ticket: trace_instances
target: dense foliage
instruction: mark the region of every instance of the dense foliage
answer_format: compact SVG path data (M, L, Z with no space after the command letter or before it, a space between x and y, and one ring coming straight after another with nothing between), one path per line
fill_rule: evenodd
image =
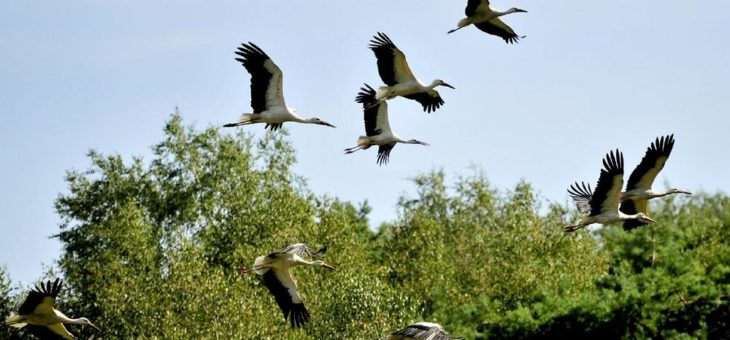
M428 320L442 323L451 334L468 338L531 338L588 334L602 338L637 337L729 337L730 245L730 197L697 195L685 200L666 199L654 206L653 216L661 223L630 232L607 227L593 235L585 230L568 236L561 229L576 213L556 204L544 208L528 183L519 183L511 190L499 193L479 172L457 179L450 186L440 170L414 177L414 197L401 197L397 218L374 231L369 230L367 202L357 205L310 193L304 180L289 171L296 158L284 132L270 133L258 142L246 134L226 135L212 128L199 132L183 125L177 114L165 126L165 139L154 147L151 161L90 152L91 168L67 173L68 190L55 203L62 222L57 236L64 248L57 266L67 282L65 293L58 303L68 315L91 317L104 331L103 337L136 338L377 339L413 321ZM313 320L304 329L289 329L273 299L255 274L242 274L239 269L252 264L254 258L297 241L330 248L323 258L339 268L331 273L310 267L293 270ZM0 271L0 311L6 315L22 296L11 285L4 271ZM0 336L22 334L4 327Z

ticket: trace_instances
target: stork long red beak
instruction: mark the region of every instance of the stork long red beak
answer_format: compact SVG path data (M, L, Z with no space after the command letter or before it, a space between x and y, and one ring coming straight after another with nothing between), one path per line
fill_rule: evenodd
M454 87L453 86L449 84L444 82L442 85L443 86L444 86L454 89L456 88Z
M89 321L88 326L95 328L93 329L95 329L99 331L101 331L101 329L92 323L90 322Z
M334 128L335 128L337 127L325 121L321 121L321 123L319 124L327 126Z
M332 266L325 263L323 263L322 266L323 267L329 270L335 270L336 268Z
M679 193L691 195L692 194L691 192L679 189L676 191Z

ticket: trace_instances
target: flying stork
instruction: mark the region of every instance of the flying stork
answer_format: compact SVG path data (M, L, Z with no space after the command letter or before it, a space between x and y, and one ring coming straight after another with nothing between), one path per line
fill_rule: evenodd
M622 153L618 150L612 151L606 155L603 161L603 167L596 188L595 193L591 190L590 186L585 183L576 183L571 186L568 192L575 201L578 209L586 215L578 224L565 227L566 232L572 232L594 223L600 223L605 225L612 224L629 220L637 220L643 223L654 223L655 221L642 212L634 214L629 214L619 211L619 204L621 197L621 189L623 185L624 162Z
M263 50L253 43L250 42L239 47L235 53L241 58L236 58L251 75L251 106L254 112L242 114L238 122L223 125L226 127L232 127L260 123L266 123L265 127L274 131L280 129L284 122L294 122L306 124L315 124L336 127L331 124L318 118L304 118L298 115L295 109L288 107L284 101L283 90L283 72Z
M620 211L626 214L646 213L649 199L675 194L692 194L689 192L681 189L673 188L668 191L659 191L652 189L652 184L658 174L663 168L673 148L674 142L673 134L667 136L657 137L653 143L648 147L645 155L639 164L631 174L627 182L626 191L622 193L622 202L620 207ZM645 225L645 223L635 220L628 220L623 223L624 230L630 230Z
M310 315L305 307L301 298L297 290L297 283L291 274L290 267L301 265L322 267L329 270L334 270L335 268L320 260L308 261L302 257L312 257L318 254L326 252L327 248L324 247L316 251L301 243L297 243L289 246L283 249L275 251L266 256L260 256L256 258L252 268L256 274L263 275L263 282L275 299L277 303L283 312L285 321L289 319L292 327L297 328L302 326L310 320Z
M424 322L420 322L409 325L405 328L392 333L386 340L403 340L408 339L431 340L450 340L452 339L442 326L436 323Z
M397 143L428 145L427 143L415 139L407 140L403 140L390 129L388 118L388 110L386 101L378 101L376 98L376 91L367 84L364 84L356 98L356 102L363 104L365 127L366 135L358 138L356 147L345 149L345 154L350 154L360 150L364 150L374 145L379 145L377 160L377 164L382 165L388 163L391 151Z
M518 8L511 8L504 12L496 10L490 6L489 0L469 0L465 9L466 18L461 19L457 25L458 27L447 32L449 34L469 25L474 24L478 29L491 35L495 35L504 39L506 43L514 43L525 36L519 36L506 24L498 17L513 13L528 12Z
M445 86L454 89L454 87L440 79L434 80L430 85L426 85L414 76L409 67L404 53L399 49L395 45L386 34L379 32L370 42L369 47L374 53L377 59L378 71L382 80L387 86L380 87L376 93L376 99L380 101L389 99L399 96L418 101L423 106L423 110L429 113L438 109L444 102L437 91L434 88L438 86Z
M43 339L49 338L66 339L75 339L74 335L65 328L64 324L74 324L92 327L98 330L100 329L86 318L70 319L61 312L55 309L55 301L62 287L62 283L60 279L56 279L53 283L49 280L45 283L32 289L20 307L17 315L12 315L6 319L6 325L18 328L27 327L30 332L37 335Z

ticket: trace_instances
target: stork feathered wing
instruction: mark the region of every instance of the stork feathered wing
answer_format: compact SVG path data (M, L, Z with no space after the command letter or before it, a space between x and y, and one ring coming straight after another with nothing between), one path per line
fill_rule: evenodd
M297 288L297 283L291 275L289 268L284 269L276 268L271 268L263 274L263 282L275 299L278 305L282 311L285 319L290 321L292 327L296 328L300 327L310 320L310 316L304 305Z
M648 147L645 155L637 167L633 171L629 177L627 184L626 191L630 191L637 188L647 189L651 189L654 181L658 174L663 168L667 160L670 155L674 145L674 139L673 135L659 137Z
M424 111L428 112L428 113L436 111L439 108L444 104L444 100L440 96L437 90L432 90L425 92L416 93L404 96L406 98L419 102L423 107Z
M388 107L386 101L379 101L375 99L376 91L366 83L356 97L356 102L363 104L363 108L365 125L366 137L375 136L384 133L391 133L388 117Z
M289 254L296 255L302 257L311 257L317 254L326 252L328 247L323 247L318 250L315 250L302 243L296 243L298 244L293 244L285 248L276 251L269 255Z
M70 336L62 334L70 334L61 323L52 325L54 327L49 326L45 326L35 325L30 324L24 327L24 329L36 337L40 339L47 340L65 340L74 339L73 335ZM63 331L66 333L58 333L58 331Z
M60 277L53 282L49 280L37 286L29 292L27 297L21 305L18 312L19 315L25 315L34 314L50 316L55 315L55 300L61 290L62 282Z
M579 183L577 182L572 184L568 191L569 194L574 201L576 207L579 211L585 215L589 215L591 212L591 201L593 194L592 190L589 184L583 182Z
M469 0L465 9L465 14L468 18L480 13L488 12L490 3L488 0Z
M591 201L591 216L595 216L608 212L617 212L621 194L621 190L623 186L623 155L619 150L608 152L603 161L604 168L602 170Z
M242 58L234 58L241 63L251 76L251 105L254 113L260 113L275 107L286 108L283 92L283 74L281 70L263 50L253 43L249 42L248 44L242 44L235 53Z
M432 323L420 322L418 323L412 324L403 329L392 333L389 339L404 339L408 338L426 340L450 340L451 338L445 330L440 325Z
M399 49L395 45L387 35L379 31L372 39L368 47L373 51L376 56L379 74L382 80L386 85L391 86L401 83L417 81L408 64L404 53Z
M396 143L389 143L391 144L387 144L379 145L377 157L377 164L380 165L384 165L388 163L389 159L390 153L395 146Z
M511 27L504 23L501 19L497 17L485 22L477 23L474 24L478 29L486 33L500 37L505 40L505 42L511 44L517 42L521 37L516 34Z

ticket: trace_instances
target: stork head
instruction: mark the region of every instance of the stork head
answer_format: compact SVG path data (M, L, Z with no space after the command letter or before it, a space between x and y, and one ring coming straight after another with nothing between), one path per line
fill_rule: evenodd
M414 139L412 139L406 142L409 144L417 144L427 146L430 144Z
M651 224L652 223L656 223L656 221L644 213L643 212L639 212L636 216L637 216L637 220L643 223Z
M334 128L335 128L335 126L325 121L318 118L312 118L308 120L311 124L315 124L327 126Z
M101 331L101 329L99 328L90 321L89 319L85 318L81 317L83 318L80 318L82 327L91 327L97 330Z
M315 266L317 266L322 267L329 270L333 270L336 268L334 267L329 265L323 261L321 260L316 260L312 262Z
M526 13L528 11L517 8L513 8L515 7L508 9L508 12L513 13L517 13L522 12Z
M453 86L440 79L438 79L434 81L434 82L436 86L443 86L448 87L452 89L456 89Z
M692 193L685 190L680 189L676 188L672 188L670 191L670 193L675 194L684 194L691 195Z

